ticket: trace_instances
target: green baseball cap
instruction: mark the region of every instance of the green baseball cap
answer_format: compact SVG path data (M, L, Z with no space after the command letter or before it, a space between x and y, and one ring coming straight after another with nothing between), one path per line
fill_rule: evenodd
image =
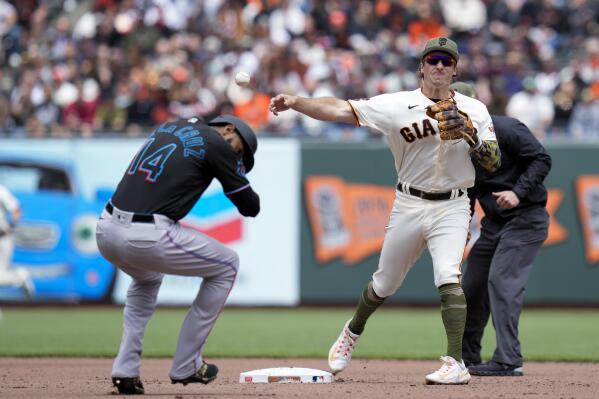
M453 83L449 86L449 88L459 93L472 98L476 98L476 95L474 87L470 84L465 82L458 81Z
M458 45L455 42L448 38L442 37L438 37L428 41L422 53L421 60L428 54L434 51L438 51L445 52L451 55L457 62L459 59Z

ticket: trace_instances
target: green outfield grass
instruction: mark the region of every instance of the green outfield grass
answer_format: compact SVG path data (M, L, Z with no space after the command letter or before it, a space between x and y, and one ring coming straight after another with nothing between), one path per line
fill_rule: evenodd
M209 338L205 352L206 357L322 357L327 355L329 348L353 310L349 308L333 309L236 309L224 310ZM120 308L4 308L0 326L0 356L82 356L113 357L117 349L121 332L122 317ZM524 310L520 325L523 352L526 360L553 361L586 361L599 362L599 310ZM355 354L355 358L436 359L445 352L445 339L439 311L432 309L383 308L374 314ZM169 357L173 354L179 329L185 315L184 309L163 308L158 310L148 325L144 348L144 357ZM489 358L494 347L494 334L489 322L483 343L483 357Z

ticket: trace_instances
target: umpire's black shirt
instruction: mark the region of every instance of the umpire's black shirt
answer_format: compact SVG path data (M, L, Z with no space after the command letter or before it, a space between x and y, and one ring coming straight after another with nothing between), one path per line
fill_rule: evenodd
M501 166L496 172L490 173L474 163L476 174L475 184L471 191L471 195L478 199L487 217L495 222L504 222L521 213L534 207L545 207L547 200L547 192L543 182L551 167L551 158L544 148L525 125L518 120L510 117L491 115L498 143L501 150ZM504 209L499 207L492 192L509 191L514 191L520 201L517 207L510 209Z
M230 144L223 139L219 133L198 118L163 123L155 130L134 157L111 199L113 205L124 211L145 214L162 214L176 221L184 218L215 177L219 180L226 194L244 216L255 216L259 211L259 197L252 189L245 175L245 170L241 156L234 151Z

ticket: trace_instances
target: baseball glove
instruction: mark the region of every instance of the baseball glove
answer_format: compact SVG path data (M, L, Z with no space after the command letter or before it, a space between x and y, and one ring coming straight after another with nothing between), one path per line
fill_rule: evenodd
M438 121L441 140L455 140L464 139L473 148L478 142L477 131L468 115L464 112L459 110L454 99L451 98L442 100L426 108L426 112L427 116Z

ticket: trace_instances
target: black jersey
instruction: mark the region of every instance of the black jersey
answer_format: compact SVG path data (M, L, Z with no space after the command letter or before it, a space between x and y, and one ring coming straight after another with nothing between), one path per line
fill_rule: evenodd
M492 173L481 169L479 165L475 164L476 176L475 185L470 191L479 201L485 213L486 217L497 222L507 222L515 216L528 211L532 208L545 207L547 200L547 190L543 183L551 168L552 160L550 156L528 128L519 120L510 117L491 115L498 143L501 149L501 167L496 171ZM519 205L509 209L501 208L497 203L497 199L492 193L506 190L513 191L519 199Z
M229 196L249 190L255 196L246 177L242 159L220 135L217 131L195 118L187 120L181 120L163 123L152 133L132 160L117 188L111 200L114 206L125 211L143 214L162 214L176 221L184 218L211 182L213 178L217 178L223 187L225 194Z

